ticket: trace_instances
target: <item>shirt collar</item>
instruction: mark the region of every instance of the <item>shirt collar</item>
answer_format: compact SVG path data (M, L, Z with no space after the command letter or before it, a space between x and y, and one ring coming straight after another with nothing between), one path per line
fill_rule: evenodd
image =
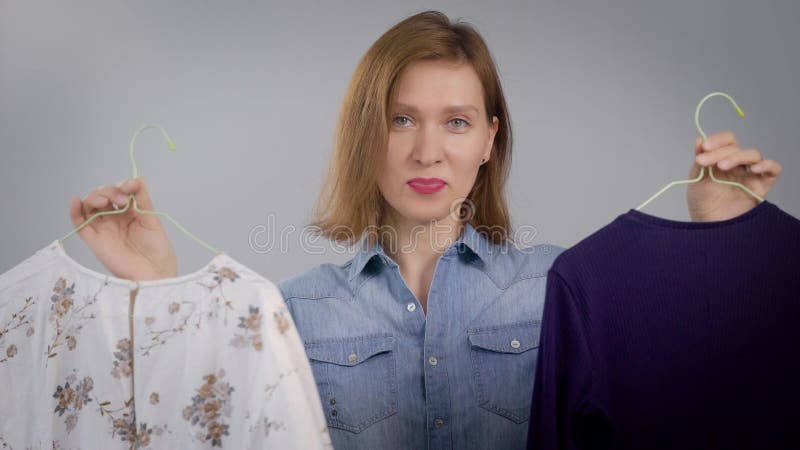
M492 244L485 235L477 231L471 223L466 223L463 233L454 245L458 245L460 248L469 250L473 253L478 256L483 264L489 264L491 253L491 246Z
M489 264L491 252L490 248L491 243L484 234L478 232L471 223L466 223L461 235L451 246L456 248L459 253L463 253L466 249L476 255L484 265ZM396 264L384 251L383 247L377 241L370 245L365 235L363 236L358 245L358 251L352 260L350 268L349 279L351 280L362 271L368 262L375 257L381 258L386 265L391 265L396 266Z

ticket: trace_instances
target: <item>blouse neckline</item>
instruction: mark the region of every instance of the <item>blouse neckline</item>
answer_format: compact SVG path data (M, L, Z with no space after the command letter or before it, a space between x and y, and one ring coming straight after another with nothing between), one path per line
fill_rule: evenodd
M174 285L201 278L201 277L210 273L216 268L223 266L225 262L233 262L226 252L222 251L215 254L208 262L198 269L190 273L174 277L163 278L154 280L143 280L139 281L121 278L111 275L101 273L83 265L71 257L66 251L61 241L56 238L47 248L50 252L69 265L78 270L98 280L132 288L163 286Z

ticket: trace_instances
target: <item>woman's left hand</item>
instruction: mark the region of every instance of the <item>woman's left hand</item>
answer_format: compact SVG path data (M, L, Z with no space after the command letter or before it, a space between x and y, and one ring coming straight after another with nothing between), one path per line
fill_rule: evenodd
M710 136L703 142L699 136L695 143L695 160L689 174L690 180L698 177L701 167L713 166L715 178L728 181L739 182L764 199L782 172L781 164L772 160L765 160L756 148L740 149L732 131L723 131ZM757 199L739 187L714 182L710 177L707 168L704 177L698 182L689 184L687 192L688 207L692 221L712 221L725 220L738 216L751 209L759 203Z

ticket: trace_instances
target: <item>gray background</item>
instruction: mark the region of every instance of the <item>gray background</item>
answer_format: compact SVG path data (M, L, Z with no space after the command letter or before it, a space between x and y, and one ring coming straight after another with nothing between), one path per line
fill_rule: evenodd
M787 212L800 217L800 88L800 4L797 0L565 1L308 2L110 1L58 1L0 0L0 273L72 229L67 212L71 196L84 196L94 185L113 184L131 175L127 144L143 123L162 124L177 144L177 153L169 152L157 130L147 130L137 142L139 173L147 177L156 209L167 212L193 233L276 282L321 262L345 262L352 254L325 247L322 253L304 250L300 231L308 221L329 157L337 113L347 83L360 57L380 34L406 16L430 7L475 24L486 39L497 62L510 108L515 139L514 158L509 194L514 226L536 227L535 243L550 242L568 247L642 202L671 180L685 179L693 159L695 105L706 94L717 90L732 94L747 116L740 120L725 98L711 99L702 110L702 125L708 134L726 129L735 131L742 147L755 147L784 166L784 173L768 198ZM166 223L184 274L205 264L212 254ZM270 252L255 251L249 240L252 230L272 216L277 231L294 225L296 231ZM642 211L671 219L687 220L684 186L668 191ZM84 265L105 272L76 234L66 242L67 251Z

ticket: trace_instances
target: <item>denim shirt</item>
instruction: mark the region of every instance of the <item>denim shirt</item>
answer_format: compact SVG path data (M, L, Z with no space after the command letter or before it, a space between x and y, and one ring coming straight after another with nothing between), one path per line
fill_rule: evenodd
M470 224L465 224L462 233L437 261L424 312L412 291L408 288L395 261L385 253L380 244L362 245L352 259L342 265L324 263L278 283L303 341L321 399L334 449L519 449L525 447L548 268L563 248L545 243L524 248L494 244Z

